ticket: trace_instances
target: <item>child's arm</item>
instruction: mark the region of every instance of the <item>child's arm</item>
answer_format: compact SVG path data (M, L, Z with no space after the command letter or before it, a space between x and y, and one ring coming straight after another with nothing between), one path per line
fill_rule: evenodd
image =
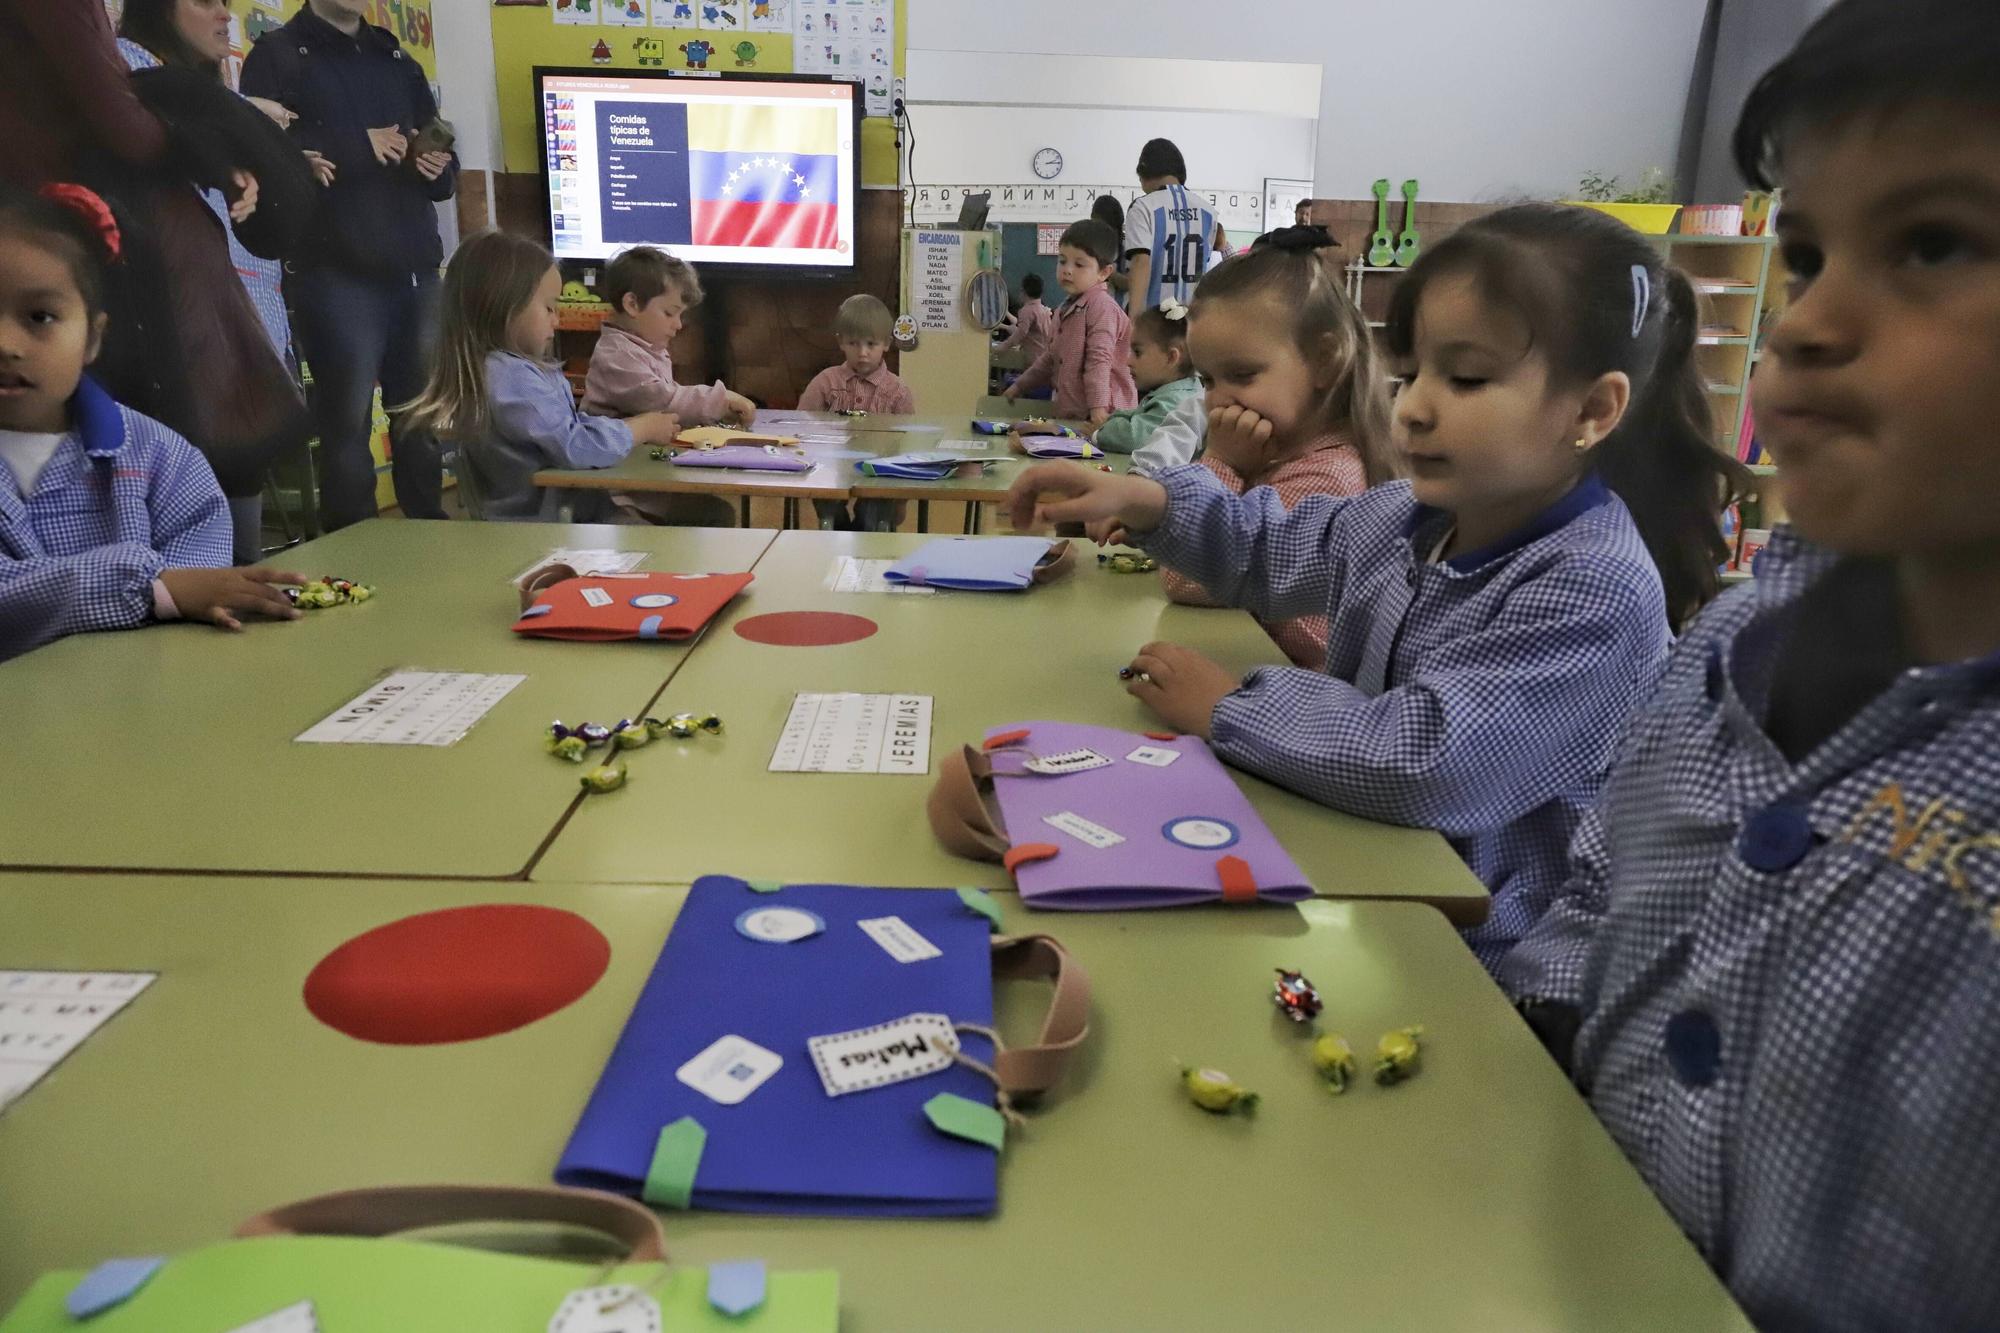
M565 385L544 377L526 362L510 362L497 358L488 367L488 410L492 428L506 438L534 446L555 466L574 468L610 467L623 460L636 443L634 427L623 420L579 413ZM633 420L649 422L659 414L646 414Z
M916 411L913 392L908 385L899 379L892 394L888 398L882 412L887 415L914 415Z
M1030 366L1020 374L1003 395L1010 399L1016 398L1025 393L1045 387L1052 383L1056 354L1056 345L1053 340L1048 343Z
M1196 391L1191 393L1172 409L1133 453L1133 469L1143 474L1156 475L1168 468L1196 461L1204 455L1207 412L1204 392Z
M1428 654L1413 676L1374 698L1340 678L1291 668L1258 668L1211 713L1212 742L1227 760L1329 806L1367 818L1462 836L1517 819L1606 767L1623 722L1653 687L1665 627L1656 584L1646 588L1626 567L1573 560L1517 588L1495 621Z
M1136 407L1113 412L1093 437L1093 442L1110 452L1133 454L1140 449L1167 420L1178 403L1169 394L1149 395Z
M1101 424L1113 409L1112 372L1121 359L1118 320L1124 317L1113 309L1107 310L1102 303L1093 301L1084 311L1083 388L1084 404Z
M1601 802L1587 811L1570 848L1570 877L1559 894L1527 934L1506 955L1495 977L1513 1000L1524 1007L1523 1012L1559 1064L1569 1070L1577 1023L1588 999L1586 981L1588 963L1606 907L1610 860Z
M803 411L822 412L832 410L830 396L827 388L828 380L828 372L822 371L810 382L800 397L797 409Z
M138 627L154 617L154 581L167 569L180 566L228 567L231 557L231 528L226 504L207 462L193 448L175 440L179 447L158 450L147 500L152 523L152 547L136 542L111 543L63 557L0 558L0 659L74 633Z

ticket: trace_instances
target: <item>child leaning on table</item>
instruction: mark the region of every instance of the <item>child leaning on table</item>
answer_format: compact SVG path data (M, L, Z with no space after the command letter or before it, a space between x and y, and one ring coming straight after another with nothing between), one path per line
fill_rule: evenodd
M1138 406L1113 412L1092 435L1093 442L1107 451L1130 454L1141 448L1181 402L1201 391L1186 347L1188 308L1170 299L1169 303L1143 312L1132 320L1128 361L1140 400Z
M600 330L586 376L583 411L596 415L627 417L654 410L671 414L678 429L727 422L747 425L755 418L755 404L718 380L710 385L680 385L675 381L670 345L682 327L686 313L700 303L703 294L694 268L685 261L649 246L637 246L618 253L601 272L598 293L612 308ZM623 494L612 497L619 507L651 523L696 526L735 526L735 507L724 497L711 495Z
M672 413L648 410L623 420L581 412L561 370L546 359L554 335L561 277L549 252L533 240L507 233L487 230L466 239L449 260L443 282L440 341L430 382L418 400L400 407L410 429L431 431L456 443L462 478L468 472L484 519L556 520L561 491L535 485L533 475L545 468L602 468L621 462L636 445L669 444L678 430ZM604 517L608 506L592 492L579 521Z
M50 185L37 195L0 185L0 489L0 661L72 633L137 627L168 618L197 619L235 630L243 614L290 620L299 614L272 584L304 584L302 576L264 568L229 568L233 539L228 508L208 463L189 443L157 421L121 406L84 374L103 344L105 268L118 261L123 242L110 210L97 195L78 185Z
M1268 620L1322 612L1330 621L1326 672L1264 666L1242 678L1181 644L1150 643L1128 664L1128 689L1174 729L1208 738L1222 758L1349 814L1441 831L1494 894L1491 915L1467 940L1490 969L1539 917L1565 882L1568 840L1604 781L1627 716L1648 696L1666 659L1672 624L1713 594L1724 548L1718 525L1726 477L1741 469L1717 450L1693 352L1699 319L1692 285L1643 237L1606 215L1577 207L1527 205L1484 216L1426 252L1398 286L1387 331L1403 384L1394 406L1395 442L1411 476L1347 498L1309 494L1289 509L1269 486L1234 495L1202 466L1169 467L1152 480L1067 465L1030 468L1011 490L1015 524L1115 519L1140 543L1218 598ZM1208 450L1233 456L1300 433L1288 387L1327 373L1335 334L1306 356L1289 342L1248 336L1244 322L1283 325L1294 313L1279 288L1195 308L1189 344L1209 386ZM1257 258L1256 253L1218 268L1202 289ZM1310 281L1338 287L1336 274L1315 262Z
M1745 177L1786 191L1777 227L1790 298L1767 340L1757 382L1759 435L1775 460L1792 527L1775 530L1752 583L1716 603L1678 641L1659 692L1634 721L1601 802L1576 839L1568 890L1498 972L1621 1146L1760 1329L2000 1329L2000 859L2000 208L2000 26L1990 0L1840 0L1752 90L1735 135Z
M1268 485L1288 509L1311 495L1350 496L1393 476L1387 397L1371 331L1345 292L1327 232L1316 228L1290 228L1262 237L1258 248L1226 260L1209 274L1194 298L1206 348L1218 348L1211 401L1217 409L1242 400L1245 365L1261 367L1250 394L1290 427L1264 436L1222 432L1199 462L1235 494ZM1328 620L1322 611L1260 622L1294 665L1312 671L1325 667ZM1163 590L1178 604L1215 605L1197 581L1170 569L1162 571ZM1276 372L1294 362L1307 373L1287 376ZM1272 319L1274 307L1289 318Z
M843 301L836 314L835 337L844 359L841 364L826 368L810 382L799 398L799 410L818 412L853 412L882 415L909 415L915 412L914 396L908 385L885 365L894 320L886 304L871 294L858 294ZM843 501L815 501L815 510L823 522L836 527L869 529L879 525L899 526L905 507L901 502L860 501L851 512Z

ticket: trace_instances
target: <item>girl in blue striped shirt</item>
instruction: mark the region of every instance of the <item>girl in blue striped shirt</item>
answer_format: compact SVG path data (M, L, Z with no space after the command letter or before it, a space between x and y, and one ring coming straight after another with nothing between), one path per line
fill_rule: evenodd
M0 187L0 661L73 632L130 628L172 618L202 619L231 630L250 614L289 620L299 614L273 584L303 584L297 574L262 568L228 568L232 538L224 499L209 464L189 443L157 421L119 405L84 374L103 344L105 266L119 258L120 233L105 202L79 185L52 185L36 196Z
M1603 780L1625 718L1653 689L1676 621L1712 595L1724 549L1717 522L1733 462L1715 449L1693 355L1698 318L1693 287L1629 227L1590 210L1532 205L1498 211L1430 249L1399 286L1387 332L1402 373L1394 431L1409 476L1352 498L1308 497L1288 512L1268 489L1233 497L1202 467L1169 468L1151 480L1062 465L1029 470L1011 492L1016 524L1116 518L1146 547L1225 601L1269 620L1323 611L1331 624L1325 673L1266 666L1241 679L1185 646L1149 644L1128 664L1129 690L1177 729L1206 737L1224 759L1354 815L1441 830L1494 894L1491 916L1468 937L1489 967L1534 923L1564 879L1566 846ZM1207 390L1210 443L1235 436L1249 452L1307 407L1326 347L1311 331L1344 294L1303 250L1251 293L1194 303L1189 343ZM1295 329L1289 342L1253 336L1268 327Z

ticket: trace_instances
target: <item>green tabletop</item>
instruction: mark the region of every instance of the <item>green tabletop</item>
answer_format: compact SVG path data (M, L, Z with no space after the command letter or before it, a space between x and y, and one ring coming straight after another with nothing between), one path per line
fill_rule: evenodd
M1089 722L1143 732L1160 724L1122 689L1115 673L1144 642L1166 638L1200 648L1236 671L1284 661L1266 634L1242 611L1170 605L1153 576L1107 572L1084 542L1072 577L1025 593L844 594L825 588L837 556L884 558L908 553L927 539L904 534L783 533L758 565L756 582L671 683L655 711L714 711L725 721L725 735L644 755L627 789L584 803L533 871L537 879L680 882L708 873L901 885L1008 884L1000 866L956 858L935 843L922 808L933 777L774 773L766 771L795 693L844 691L933 695L932 774L939 756L1003 724L1036 720ZM1321 893L1339 897L1411 898L1433 903L1464 924L1485 918L1488 892L1437 833L1387 826L1342 815L1247 775L1238 776L1257 808ZM728 627L747 616L803 609L841 611L875 620L880 632L858 642L832 647L777 647L746 641Z
M1093 1036L1071 1077L1012 1137L1001 1168L1001 1210L993 1219L843 1221L701 1213L667 1217L673 1255L692 1264L758 1256L776 1269L838 1268L847 1333L887 1330L1266 1328L1737 1330L1749 1325L1445 923L1413 904L1311 902L1302 907L1031 919L1004 900L1009 930L1055 928L1094 980ZM120 1255L170 1253L220 1238L248 1213L322 1191L394 1183L546 1183L685 892L658 887L369 881L331 885L253 879L11 876L0 878L0 967L159 971L161 978L0 1118L0 1311L40 1272ZM314 1021L299 999L303 977L324 954L354 934L410 913L478 902L542 902L579 912L613 943L609 973L575 1005L512 1033L458 1045L398 1048L353 1041ZM1427 1027L1423 1071L1394 1090L1364 1083L1331 1097L1306 1062L1307 1036L1276 1016L1267 996L1275 966L1302 968L1327 1000L1326 1022L1366 1048L1389 1026ZM1211 1117L1180 1097L1177 1062L1218 1064L1263 1095L1255 1119ZM1015 984L999 991L1002 1032L1026 1040L1045 991Z
M335 575L375 585L374 601L313 612L296 622L258 622L236 635L195 623L70 637L0 665L0 696L8 701L9 808L0 823L0 866L212 869L238 871L498 876L520 874L577 796L577 771L540 753L537 733L551 718L608 723L642 712L689 651L663 643L576 644L524 639L510 632L520 604L510 580L556 547L645 551L643 569L718 572L749 570L773 537L768 531L377 520L289 551L275 563L310 576ZM294 738L397 669L527 675L465 738L450 747L294 743Z

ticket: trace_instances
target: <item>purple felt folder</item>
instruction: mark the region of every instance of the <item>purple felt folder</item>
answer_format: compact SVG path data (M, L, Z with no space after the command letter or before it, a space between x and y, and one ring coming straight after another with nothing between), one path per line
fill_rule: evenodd
M1010 849L1004 857L1026 905L1045 909L1098 910L1166 907L1219 900L1296 902L1312 896L1312 887L1204 741L1194 736L1145 735L1092 725L1038 721L1000 729L987 736L983 750L992 767L992 793Z
M726 445L711 449L690 449L677 452L671 461L677 466L794 473L808 471L813 465L809 460L794 452L772 446L742 445Z

